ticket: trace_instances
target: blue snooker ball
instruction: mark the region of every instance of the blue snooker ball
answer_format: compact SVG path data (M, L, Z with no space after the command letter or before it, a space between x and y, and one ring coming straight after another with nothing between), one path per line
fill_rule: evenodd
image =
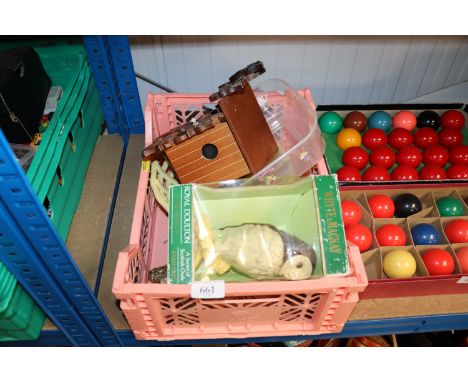
M377 128L382 130L386 132L391 129L392 123L392 119L389 114L384 111L376 111L369 116L368 121L368 127L371 128Z
M415 225L411 230L411 233L413 241L415 245L436 245L440 244L441 238L440 233L430 224L424 223Z

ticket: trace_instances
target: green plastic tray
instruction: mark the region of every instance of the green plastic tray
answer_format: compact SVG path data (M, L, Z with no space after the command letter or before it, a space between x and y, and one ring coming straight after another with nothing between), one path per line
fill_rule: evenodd
M34 339L38 337L40 333L45 320L45 316L39 308L14 277L6 268L2 262L0 262L0 341L6 341L18 339Z
M29 318L29 322L28 326L20 330L6 330L0 329L0 342L4 341L27 340L33 340L38 338L40 334L45 321L45 317L41 310L37 307L33 309L31 314Z
M94 147L100 133L104 118L97 89L86 59L86 54L82 44L55 43L47 45L46 42L31 41L0 44L1 50L23 45L32 45L38 54L45 69L52 81L52 85L60 85L63 89L63 93L53 117L47 129L43 134L41 143L27 172L27 176L40 201L46 208L50 217L61 237L66 240L73 218L79 203L86 173Z
M37 46L35 41L31 43L20 43L0 44L0 50L23 45L33 45L54 85L60 85L63 89L63 95L51 120L36 154L27 172L27 176L40 201L47 206L51 214L51 219L64 241L68 234L74 214L79 203L86 173L94 147L100 132L103 116L98 93L87 62L84 47L80 44L61 44ZM3 264L0 261L0 341L36 339L39 335L46 317Z
M8 42L0 43L0 50L27 45L32 45L38 54L45 69L52 81L52 85L60 85L63 89L63 93L53 117L47 129L43 134L41 143L27 172L27 176L40 201L46 208L50 217L61 237L66 240L73 218L79 203L86 173L94 147L99 135L104 118L97 89L86 59L86 55L83 45L79 43L69 44L66 38L61 41L39 41L35 40L18 42Z
M65 240L68 234L74 214L78 206L84 184L84 180L94 147L100 133L103 115L98 92L88 66L84 65L73 88L73 92L67 101L59 116L54 115L55 125L50 126L43 136L44 140L38 151L37 166L30 168L27 175L41 202L45 205L49 212L52 220L62 238ZM47 145L43 149L43 142Z

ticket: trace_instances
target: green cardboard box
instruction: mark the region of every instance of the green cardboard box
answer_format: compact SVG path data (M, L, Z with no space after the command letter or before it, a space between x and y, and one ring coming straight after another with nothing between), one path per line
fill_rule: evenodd
M173 284L189 284L193 281L224 280L228 282L253 281L257 280L232 267L224 273L220 274L212 271L213 262L218 256L213 243L228 232L225 227L247 228L268 225L294 236L312 248L315 253L316 263L309 278L317 278L327 276L342 276L350 273L336 175L328 176L314 176L290 180L283 179L280 183L272 185L254 185L242 186L242 181L228 182L210 185L189 184L170 186L168 261L168 283ZM285 279L280 276L267 279Z

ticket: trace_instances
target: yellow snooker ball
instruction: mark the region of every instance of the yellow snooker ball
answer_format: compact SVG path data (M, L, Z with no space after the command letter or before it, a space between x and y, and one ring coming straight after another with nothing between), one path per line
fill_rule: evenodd
M416 262L414 258L409 251L402 250L393 250L386 254L383 261L383 268L385 273L387 277L392 278L407 278L411 277L415 274L416 270Z
M336 139L336 143L339 148L343 150L345 150L348 148L355 146L360 146L361 144L361 137L360 133L356 130L352 128L343 128L337 135Z

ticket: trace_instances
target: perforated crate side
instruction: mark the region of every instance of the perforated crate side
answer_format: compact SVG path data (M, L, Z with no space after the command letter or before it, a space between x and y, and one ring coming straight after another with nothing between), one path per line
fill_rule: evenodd
M150 92L147 97L147 103L145 109L145 143L148 145L152 143L155 138L171 130L180 125L185 123L198 116L203 112L203 105L208 104L212 104L209 100L209 94L205 93L182 93L158 94ZM306 89L298 90L298 94L302 96L310 106L315 107L310 90Z

